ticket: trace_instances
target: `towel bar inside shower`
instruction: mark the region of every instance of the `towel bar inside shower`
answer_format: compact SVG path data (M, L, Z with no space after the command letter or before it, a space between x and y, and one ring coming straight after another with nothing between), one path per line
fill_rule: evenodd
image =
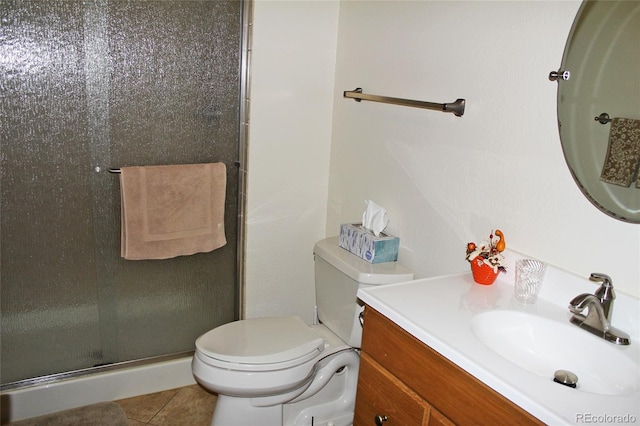
M362 88L356 88L355 90L343 92L343 97L347 98L351 98L358 102L362 100L392 104L396 105L413 107L433 110L437 110L443 112L450 112L459 117L460 117L464 114L466 99L458 99L452 103L442 103L444 104L398 98L367 94L362 92Z
M119 174L121 173L121 169L120 168L116 168L110 167L107 169L109 173L115 174ZM235 161L234 164L238 167L240 167L241 163L239 161ZM100 169L100 168L98 167L96 168L99 173Z

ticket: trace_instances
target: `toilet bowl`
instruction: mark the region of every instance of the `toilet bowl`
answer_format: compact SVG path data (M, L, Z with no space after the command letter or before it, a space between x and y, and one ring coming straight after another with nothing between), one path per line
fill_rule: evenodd
M285 317L281 318L260 318L231 322L206 333L197 339L193 372L209 389L221 394L254 398L288 392L308 384L313 377L316 362L325 349L324 340L302 321L297 317Z
M192 366L193 374L201 385L219 395L211 425L307 425L314 418L314 425L322 424L322 409L314 410L307 399L315 397L315 405L334 401L336 407L326 411L335 426L351 424L359 362L358 352L338 338L325 325L307 326L299 317L283 317L279 318L259 318L233 322L214 329L198 338ZM337 374L345 376L342 388L330 395L318 396L318 392ZM306 412L293 409L296 404L306 408ZM335 417L345 417L344 423L336 423ZM285 421L286 410L289 418Z
M297 317L256 318L230 322L207 332L196 340L196 348L192 364L193 375L204 388L219 394L211 424L217 426L345 425L352 425L359 364L359 349L361 340L361 326L357 318L362 308L357 302L356 293L359 286L382 284L412 279L414 275L397 263L372 265L339 248L335 237L318 242L315 247L317 312L321 323L309 326Z

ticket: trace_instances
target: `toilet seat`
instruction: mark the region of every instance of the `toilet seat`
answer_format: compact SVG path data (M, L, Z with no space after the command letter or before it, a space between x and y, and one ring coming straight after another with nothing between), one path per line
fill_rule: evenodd
M227 369L246 371L258 371L277 370L289 368L302 364L313 359L324 350L324 340L298 317L275 317L273 318L261 318L235 321L213 329L199 337L196 341L196 349L202 361L210 365Z

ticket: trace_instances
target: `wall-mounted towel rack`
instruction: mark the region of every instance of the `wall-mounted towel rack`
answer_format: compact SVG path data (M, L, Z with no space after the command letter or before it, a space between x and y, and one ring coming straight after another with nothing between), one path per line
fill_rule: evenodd
M465 99L458 99L454 102L449 104L445 103L443 104L421 101L374 95L362 93L362 88L357 88L352 91L346 91L343 93L343 97L348 98L352 98L358 102L362 100L393 104L397 105L413 107L435 110L446 112L451 112L460 118L464 113L465 107Z
M594 120L599 122L601 124L607 124L612 121L608 113L602 113L598 116L594 117Z

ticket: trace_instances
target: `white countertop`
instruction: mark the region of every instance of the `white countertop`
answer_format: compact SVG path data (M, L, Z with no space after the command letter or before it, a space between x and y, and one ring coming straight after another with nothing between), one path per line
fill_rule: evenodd
M508 273L500 275L493 285L487 286L475 284L470 273L458 274L365 288L358 291L358 297L408 332L511 401L549 425L576 424L619 424L640 422L640 391L621 395L602 395L565 387L553 382L553 377L543 377L530 372L503 358L480 341L472 332L471 322L474 315L491 310L514 310L545 317L564 325L569 323L570 313L567 307L570 300L581 293L594 293L597 284L552 267L547 270L539 299L535 305L522 305L513 299L513 267L508 268ZM640 301L619 293L614 305L613 325L631 335L631 346L620 346L609 343L640 366L639 335ZM639 369L630 373L640 382ZM520 255L514 252L509 257L514 262Z

